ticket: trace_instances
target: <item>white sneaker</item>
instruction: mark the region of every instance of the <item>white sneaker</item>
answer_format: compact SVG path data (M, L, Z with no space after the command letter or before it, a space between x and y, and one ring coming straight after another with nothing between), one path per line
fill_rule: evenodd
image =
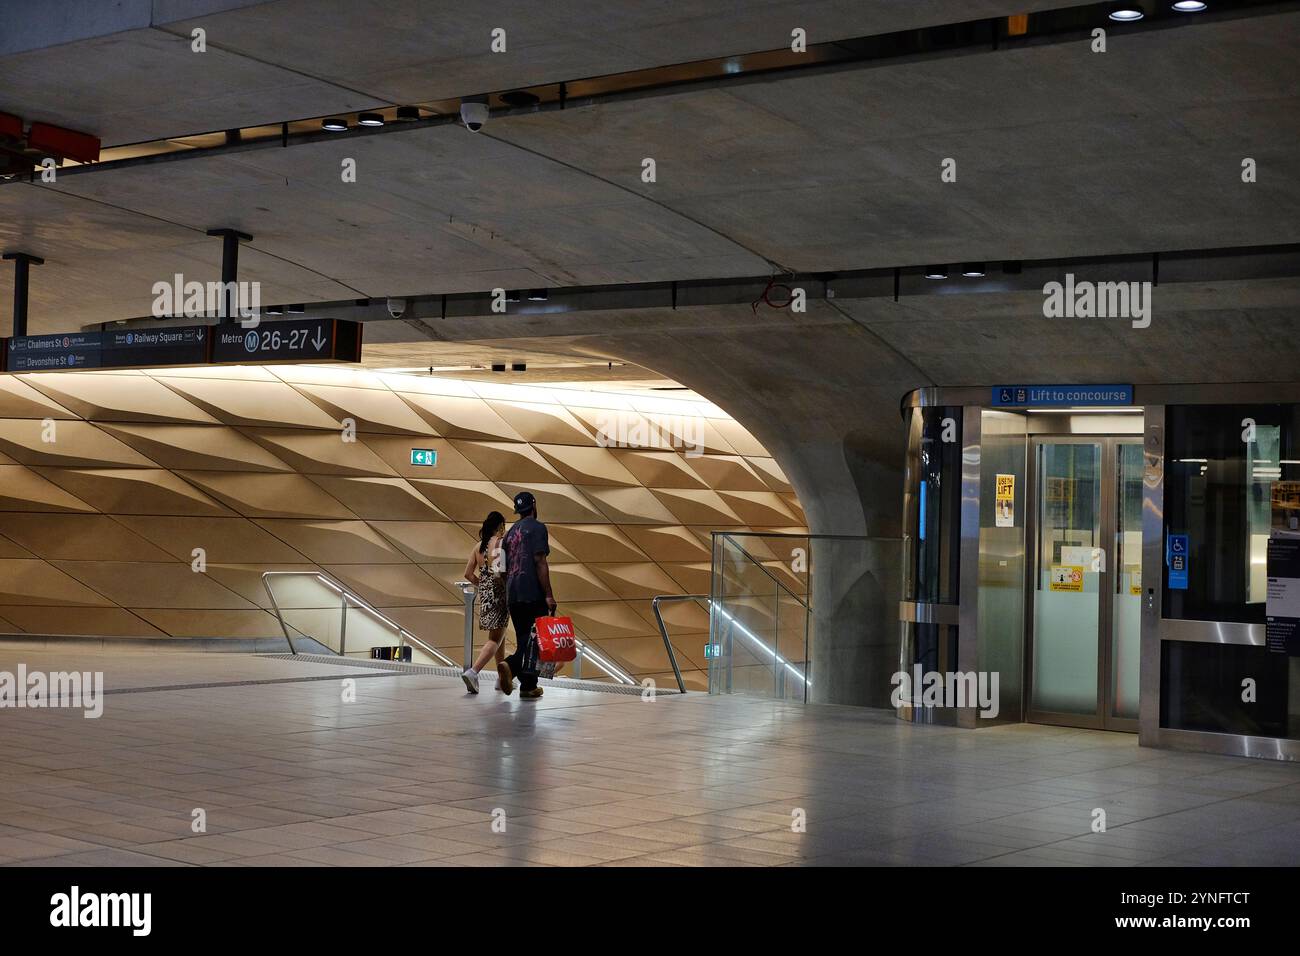
M462 674L462 679L471 694L479 694L479 674L471 668L467 668Z

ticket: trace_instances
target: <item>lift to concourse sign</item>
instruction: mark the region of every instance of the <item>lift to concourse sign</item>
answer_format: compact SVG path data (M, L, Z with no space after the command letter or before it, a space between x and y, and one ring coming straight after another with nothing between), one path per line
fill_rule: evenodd
M1133 405L1133 385L1001 385L992 387L992 405L998 407L1064 407L1087 406L1127 407Z

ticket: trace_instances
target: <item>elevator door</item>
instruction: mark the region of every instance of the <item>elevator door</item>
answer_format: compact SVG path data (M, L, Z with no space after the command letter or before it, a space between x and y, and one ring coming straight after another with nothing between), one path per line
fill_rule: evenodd
M1141 440L1095 436L1039 437L1033 440L1032 496L1030 538L1034 563L1033 587L1027 589L1029 721L1136 732L1140 619L1142 452Z

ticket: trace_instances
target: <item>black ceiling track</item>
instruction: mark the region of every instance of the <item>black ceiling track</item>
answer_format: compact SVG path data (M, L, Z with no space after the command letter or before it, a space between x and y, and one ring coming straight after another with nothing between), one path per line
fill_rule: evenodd
M426 322L471 317L489 321L518 315L555 316L581 312L650 309L676 310L702 307L743 305L758 309L790 307L788 300L769 301L762 293L775 282L790 289L803 288L807 302L879 298L899 302L918 296L1032 292L1041 296L1046 282L1062 281L1068 273L1081 280L1143 282L1167 286L1186 283L1300 279L1300 243L1296 243L1030 260L989 260L984 274L976 278L962 276L958 268L944 269L944 279L926 278L935 266L905 266L826 272L549 288L545 301L530 301L524 293L507 291L505 312L493 311L494 291L403 296L405 307L400 320ZM363 321L392 321L384 298L315 302L302 307L305 315ZM165 323L184 324L185 320L140 318L88 325L87 329L108 330L128 325L154 327Z

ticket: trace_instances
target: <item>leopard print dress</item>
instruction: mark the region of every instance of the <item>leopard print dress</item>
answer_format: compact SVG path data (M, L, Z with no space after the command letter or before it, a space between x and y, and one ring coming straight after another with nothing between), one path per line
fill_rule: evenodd
M487 631L505 627L508 620L508 611L505 580L503 575L493 573L490 569L490 563L487 555L481 555L477 593L478 622L481 629Z

